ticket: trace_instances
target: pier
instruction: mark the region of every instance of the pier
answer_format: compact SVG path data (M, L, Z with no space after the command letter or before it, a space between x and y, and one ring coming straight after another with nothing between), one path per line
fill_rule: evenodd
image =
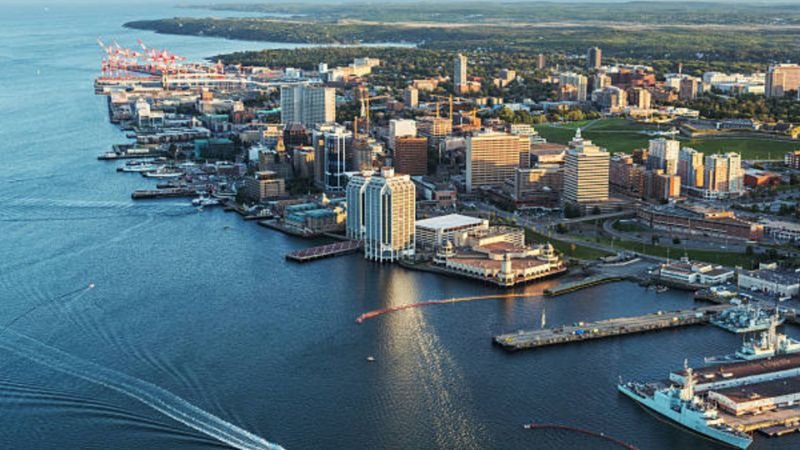
M545 295L550 296L557 296L606 283L614 282L623 280L623 277L617 276L605 275L599 274L601 275L593 275L580 280L564 283L544 291Z
M298 262L306 262L318 259L354 253L360 250L362 244L358 241L350 240L304 249L286 254L286 259Z
M640 316L608 319L595 322L579 323L573 325L554 328L527 331L521 330L515 333L503 334L494 337L494 343L510 351L541 347L611 337L705 323L712 317L732 305L715 305L711 306L668 312L658 312Z
M134 191L131 195L132 199L136 200L164 198L185 197L194 197L197 195L197 191L193 189L177 188L167 188L169 189L148 190L142 189Z

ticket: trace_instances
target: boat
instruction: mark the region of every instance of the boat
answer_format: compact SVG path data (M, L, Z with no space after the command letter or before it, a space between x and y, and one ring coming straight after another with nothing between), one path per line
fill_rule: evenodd
M208 197L204 195L200 195L200 196L192 200L192 205L197 207L216 206L220 204L220 200L212 197Z
M774 318L771 312L748 304L731 308L720 313L709 321L713 324L728 331L735 333L752 333L769 329L773 322L777 319L777 325L783 324L784 318L782 317Z
M142 175L149 178L175 178L179 177L183 175L182 171L175 170L174 168L170 168L163 166L152 172L143 172Z
M699 397L695 395L694 388L695 382L692 369L687 367L687 376L685 385L679 388L674 386L665 387L657 383L621 382L618 386L619 391L641 405L681 426L710 439L741 449L747 449L752 443L752 438L749 434L736 430L719 417L716 407L706 403Z
M369 362L375 362L376 360L373 356L369 356L365 359Z
M741 348L732 354L713 357L705 357L705 363L714 364L749 361L767 358L771 358L775 356L789 354L800 353L800 341L794 339L782 333L777 333L777 328L779 324L779 318L773 315L773 321L767 331L762 331L758 335L746 340L743 344Z
M140 163L138 164L127 164L121 167L116 168L118 172L135 173L139 173L156 172L160 167L155 165L149 164L144 164Z
M664 286L657 286L655 289L656 293L660 294L661 293L667 292L669 290L668 287Z

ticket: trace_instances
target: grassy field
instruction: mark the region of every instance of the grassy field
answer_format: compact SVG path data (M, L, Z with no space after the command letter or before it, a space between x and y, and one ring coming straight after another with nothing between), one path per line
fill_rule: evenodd
M753 268L754 258L743 253L727 252L712 250L701 250L687 249L659 244L655 245L629 241L623 241L615 240L613 243L614 248L624 249L659 257L676 260L686 254L692 260L701 261L716 264L720 264L728 266L740 266L747 269ZM612 242L610 238L599 237L599 243L611 246Z
M657 130L655 126L637 123L623 119L603 119L595 121L586 121L564 124L549 124L535 126L538 133L551 142L566 144L571 140L575 133L576 128L582 127L582 136L593 141L597 145L607 148L611 152L630 152L636 148L646 148L649 140L654 138L639 131L646 130ZM718 138L696 139L691 140L679 137L683 145L691 147L708 154L726 152L730 151L740 153L743 159L782 159L784 153L800 148L800 143L779 140L747 138Z
M578 259L591 260L606 256L613 255L611 253L580 245L573 244L546 236L526 228L526 242L531 243L537 243L550 242L556 250L568 257Z

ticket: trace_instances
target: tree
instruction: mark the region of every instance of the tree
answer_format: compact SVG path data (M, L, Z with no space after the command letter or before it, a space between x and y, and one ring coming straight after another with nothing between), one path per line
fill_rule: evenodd
M654 246L655 245L659 243L659 237L656 235L652 235L651 238L651 242Z
M592 210L592 215L597 215L601 214L601 210L599 206L594 206Z
M678 245L682 242L681 241L678 237L674 237L672 241L674 245Z
M752 246L750 245L749 244L746 248L745 253L747 256L751 256L754 254L754 250Z

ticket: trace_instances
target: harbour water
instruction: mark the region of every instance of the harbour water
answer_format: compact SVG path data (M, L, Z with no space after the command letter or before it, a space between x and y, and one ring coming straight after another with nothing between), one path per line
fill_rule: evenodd
M151 47L164 47L193 59L236 50L262 48L268 44L154 34L120 28L128 20L206 13L152 5L97 4L72 7L38 4L6 7L0 17L0 323L0 407L2 448L161 449L220 448L213 429L242 430L290 449L517 449L614 448L607 442L555 430L523 430L522 424L534 421L568 424L608 434L643 449L719 448L714 444L664 424L616 392L618 376L637 380L658 378L684 361L700 365L704 356L728 353L740 345L739 338L714 327L701 326L510 354L490 344L492 335L537 326L544 307L549 325L691 307L691 296L673 290L661 295L626 282L605 285L559 297L476 301L400 311L356 325L354 319L365 311L419 301L500 293L489 285L368 263L356 254L302 265L286 263L283 254L314 244L260 227L218 210L195 211L187 200L132 202L130 192L156 184L137 175L115 173L116 162L99 162L94 158L125 138L107 119L105 99L92 93L101 53L94 41L98 36L132 45L139 36ZM800 435L771 440L757 437L753 448L787 449L800 447ZM166 401L180 421L154 406ZM541 285L516 289L538 291Z

